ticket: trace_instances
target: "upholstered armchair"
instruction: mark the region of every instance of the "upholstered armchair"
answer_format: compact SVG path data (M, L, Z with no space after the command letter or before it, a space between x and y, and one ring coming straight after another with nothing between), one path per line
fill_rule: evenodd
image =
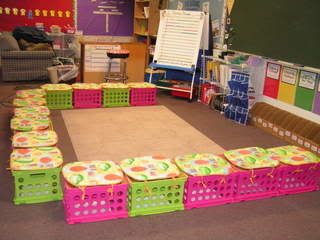
M3 81L17 81L40 80L46 80L49 78L47 68L48 67L53 65L54 51L30 51L20 50L18 43L16 41L11 34L6 33L0 36L0 54L1 58L2 78Z

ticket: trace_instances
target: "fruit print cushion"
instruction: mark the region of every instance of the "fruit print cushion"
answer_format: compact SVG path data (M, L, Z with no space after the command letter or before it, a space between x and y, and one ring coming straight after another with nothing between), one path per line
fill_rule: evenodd
M228 151L224 153L225 157L233 164L241 168L246 169L266 168L267 167L276 167L279 163L278 158L270 154L264 149L257 147L252 147L250 148L245 148L233 150Z
M128 83L127 85L131 88L153 88L157 87L153 84L144 82L141 82L137 83Z
M66 181L72 185L78 187L93 186L104 185L117 184L122 182L123 178L123 174L119 166L114 163L115 162L109 161L86 161L82 162L75 162L66 164L62 169L62 173Z
M45 106L30 106L26 107L16 108L15 107L14 112L15 117L24 118L24 117L29 118L38 118L38 116L49 116L50 114L50 110Z
M72 90L72 87L70 85L66 84L45 84L40 87L46 91L61 91Z
M15 117L11 119L11 123L10 125L12 130L19 131L36 131L48 129L50 125L50 119L46 116L40 116L37 118L21 118Z
M19 98L27 98L40 97L44 97L45 95L45 91L42 89L27 89L25 90L17 90L16 93L16 97Z
M48 169L55 168L61 166L63 162L63 158L61 153L59 149L55 147L42 147L38 148L32 148L14 149L11 155L10 160L10 166L11 170L31 170Z
M219 156L212 154L190 154L188 155L175 157L174 161L178 166L181 170L190 175L195 176L219 175L226 175L230 173L231 171L231 166L229 162L228 162L223 158Z
M278 158L279 161L285 164L292 165L298 165L314 163L318 163L320 162L320 158L311 152L308 151L302 148L295 146L281 146L283 147L279 147L271 148L267 149L268 152Z
M19 107L36 106L43 106L47 104L46 101L46 99L42 97L34 97L32 98L23 98L25 99L20 98L16 98L13 100L13 104L15 107Z
M53 146L57 144L58 139L57 134L53 131L49 130L45 130L43 131L37 131L23 132L19 132L15 133L12 140L12 144L14 148L21 148L40 147L44 147Z
M73 89L89 90L97 90L101 89L101 86L99 84L93 83L76 83L71 85Z
M117 89L122 88L128 88L128 85L121 83L101 83L100 86L102 88L113 88Z
M135 180L140 181L152 180L161 179L166 179L175 177L179 176L180 173L177 167L168 158L147 156L145 157L141 157L125 159L120 162L120 166L125 173L130 177Z

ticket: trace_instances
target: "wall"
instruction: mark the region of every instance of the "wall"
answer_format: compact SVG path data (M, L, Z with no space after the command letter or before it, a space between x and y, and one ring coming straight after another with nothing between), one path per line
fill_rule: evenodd
M47 31L51 25L57 25L64 26L69 25L74 26L74 9L72 0L40 0L42 1L26 0L21 1L13 0L0 0L0 31L11 31L17 26L31 25L32 26L39 22L43 23Z

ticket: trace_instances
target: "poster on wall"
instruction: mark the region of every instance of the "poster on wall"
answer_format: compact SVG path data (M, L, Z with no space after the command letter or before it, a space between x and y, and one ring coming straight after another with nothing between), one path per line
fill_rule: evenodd
M291 68L287 67L284 67L282 73L281 81L285 83L292 84L290 85L295 85L296 83L296 82L298 75L298 70L296 69Z
M29 26L36 26L34 25L43 26L46 31L50 31L50 27L53 25L58 25L64 30L74 27L74 21L73 0L54 0L56 1L46 0L39 1L29 0L20 1L12 0L0 0L0 31L12 31L15 27L28 25Z
M133 0L78 0L77 3L77 29L83 32L84 35L99 35L122 36L131 36L133 33Z
M273 78L271 79L279 80L281 66L277 64L269 63L268 62L267 67L266 74L268 78Z
M265 77L263 94L266 96L277 99L279 88L279 82L281 70L281 65L268 62L267 65L266 69L266 73Z
M317 78L317 74L315 73L305 71L301 71L300 77L299 86L302 87L309 89L314 89L315 87L316 80Z

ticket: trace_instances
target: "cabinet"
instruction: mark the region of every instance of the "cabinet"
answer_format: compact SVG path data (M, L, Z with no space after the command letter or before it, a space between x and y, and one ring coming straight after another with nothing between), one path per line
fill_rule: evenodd
M159 23L160 17L160 10L167 8L169 0L135 0L134 11L134 36L137 41L145 43L147 45L146 62L147 66L151 62L154 50Z
M76 58L78 54L77 54L76 50L76 46L78 43L78 36L74 34L56 33L50 33L49 35L53 40L53 48L55 53L57 57Z

